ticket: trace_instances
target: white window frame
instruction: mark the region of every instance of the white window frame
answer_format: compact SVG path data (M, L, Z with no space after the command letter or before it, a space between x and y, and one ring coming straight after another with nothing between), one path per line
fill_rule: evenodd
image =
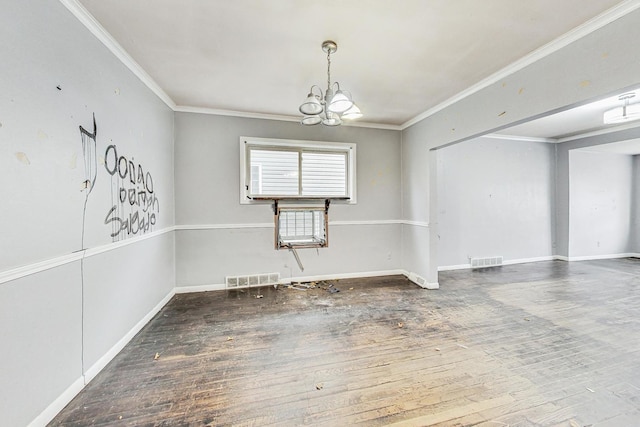
M239 142L240 166L240 204L246 204L265 203L265 201L276 199L283 200L289 199L294 200L325 199L332 199L339 203L344 203L353 204L357 203L356 194L356 143L350 143L277 139L249 137L242 136ZM347 160L347 194L344 198L340 197L322 196L278 196L266 195L263 197L251 198L249 189L251 185L249 156L248 152L250 147L283 149L292 148L312 152L341 152L346 154Z

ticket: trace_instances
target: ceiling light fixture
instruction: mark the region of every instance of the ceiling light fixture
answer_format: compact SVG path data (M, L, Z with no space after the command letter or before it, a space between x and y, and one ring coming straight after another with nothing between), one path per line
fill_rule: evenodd
M350 93L341 89L338 82L331 83L330 67L331 65L331 55L337 51L337 44L333 41L327 40L322 43L322 49L327 55L327 88L324 94L320 87L316 85L312 86L306 100L300 105L299 110L304 116L301 122L304 125L316 125L320 123L327 126L337 126L342 124L342 120L356 119L362 117L362 113L353 101ZM316 94L313 88L317 89Z
M640 103L629 104L629 100L635 97L635 92L629 92L619 96L619 100L624 102L624 105L604 112L603 120L605 124L610 124L621 123L640 119Z

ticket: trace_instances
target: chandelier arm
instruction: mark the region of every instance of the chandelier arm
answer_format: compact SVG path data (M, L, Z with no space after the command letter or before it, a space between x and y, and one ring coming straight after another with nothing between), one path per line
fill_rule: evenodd
M313 84L310 90L310 93L313 93L313 89L315 88L319 91L320 95L319 93L320 102L322 103L324 102L323 98L324 94L322 90L319 86L314 84L314 86Z

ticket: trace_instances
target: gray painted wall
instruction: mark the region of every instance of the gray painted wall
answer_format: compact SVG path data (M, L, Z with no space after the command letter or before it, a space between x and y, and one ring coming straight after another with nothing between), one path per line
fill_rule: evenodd
M215 285L224 283L224 276L279 272L283 278L393 270L400 269L401 213L400 169L400 132L344 126L336 129L321 127L308 128L292 122L218 116L177 112L175 161L176 217L178 226L196 228L176 231L177 286ZM301 272L291 252L274 250L272 204L241 205L239 199L239 136L357 143L357 204L332 203L330 209L329 248L299 250L305 270ZM239 224L244 227L254 225L262 228L216 228ZM341 221L343 225L331 225L332 221ZM371 226L368 221L383 222Z
M73 384L174 288L174 238L171 232L126 245L128 239L142 235L123 233L112 239L112 223L105 226L105 218L114 204L123 219L141 208L118 202L119 187L140 189L139 183L111 176L105 167L106 148L113 143L120 154L150 174L157 199L156 222L147 232L163 230L174 226L173 175L173 112L153 94L82 25L59 1L37 0L27 2L9 1L0 15L0 56L3 62L0 71L0 200L0 237L0 338L0 385L0 419L3 426L27 425ZM93 132L92 113L96 113L97 133L94 155L84 152L79 126ZM95 185L86 201L82 185L87 176L95 177ZM83 275L77 251L81 251L84 217L84 248L88 250ZM85 158L92 164L95 175L85 173ZM48 265L44 272L33 268L40 261Z
M573 150L569 152L570 164L570 208L569 257L576 257L632 253L631 226L633 161L632 156L580 150Z
M212 229L177 230L177 281L182 285L221 283L224 275L279 270L285 277L301 275L289 253L273 251L270 228L214 228L226 224L259 224L272 221L269 206L240 206L238 198L238 136L355 142L358 146L358 205L332 205L330 218L344 223L330 227L332 245L328 250L302 252L307 274L330 274L402 268L436 281L437 200L436 153L428 150L474 136L638 84L640 45L631 41L640 36L640 10L633 13L441 111L402 132L343 127L339 129L303 128L294 123L176 113L175 181L174 176L173 113L151 93L58 2L39 0L28 2L11 1L0 16L0 53L3 60L0 82L0 172L6 185L0 186L1 218L0 274L14 268L69 255L83 248L111 248L86 259L82 276L78 260L0 284L0 337L6 350L0 353L0 383L8 385L0 393L0 418L8 425L25 425L78 378L174 287L174 236L168 233L126 246L112 245L111 229L103 223L122 182L107 175L103 163L108 144L152 174L160 206L156 231L174 225L174 181L179 205L176 217L180 226L205 225ZM80 188L85 176L79 125L92 129L91 114L95 113L98 122L96 184L84 209L85 194ZM568 236L568 196L565 210L558 196L559 234ZM569 159L568 151L559 150L558 159ZM79 243L85 217L84 245Z
M631 186L632 194L631 219L631 253L640 253L640 155L632 155L633 169L632 182Z
M552 240L554 225L554 164L555 148L551 143L510 141L500 139L478 138L438 150L438 263L439 267L469 264L469 257L487 257L501 255L505 261L547 257L552 256Z
M402 131L403 183L403 217L410 220L429 218L429 238L425 240L424 231L414 227L406 227L402 253L409 252L408 242L423 244L422 257L404 262L405 268L434 280L437 276L437 250L433 250L437 232L437 203L432 174L428 170L435 154L428 151L432 148L440 147L514 125L542 115L558 111L574 105L582 104L606 95L616 93L621 89L636 86L640 83L640 44L627 42L640 37L640 10L636 10L546 57L459 101ZM563 179L558 185L557 243L559 251L564 250L559 246L567 240L562 238L568 228L568 215L561 205L565 192ZM564 154L559 153L557 159L564 162Z
M610 143L640 138L640 128L632 128L600 135L596 135L582 138L556 145L556 251L556 255L566 257L570 256L569 250L570 232L570 202L571 198L570 191L570 151Z

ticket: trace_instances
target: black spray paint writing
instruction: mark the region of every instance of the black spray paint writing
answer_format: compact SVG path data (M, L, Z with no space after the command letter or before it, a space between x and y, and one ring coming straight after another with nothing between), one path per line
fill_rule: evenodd
M150 230L156 223L159 212L159 202L154 191L154 185L152 175L144 170L141 164L136 164L133 159L118 154L116 145L109 145L105 152L105 169L112 178L112 205L104 220L105 225L111 224L112 228L111 237L115 239L126 237L130 235L143 234Z
M83 191L86 191L83 212L82 224L81 243L81 249L84 249L84 243L85 227L87 204L89 196L95 185L97 174L96 138L97 134L97 127L94 113L93 118L93 132L89 132L80 125L79 128L81 135L82 149L83 153L85 178L82 187Z

